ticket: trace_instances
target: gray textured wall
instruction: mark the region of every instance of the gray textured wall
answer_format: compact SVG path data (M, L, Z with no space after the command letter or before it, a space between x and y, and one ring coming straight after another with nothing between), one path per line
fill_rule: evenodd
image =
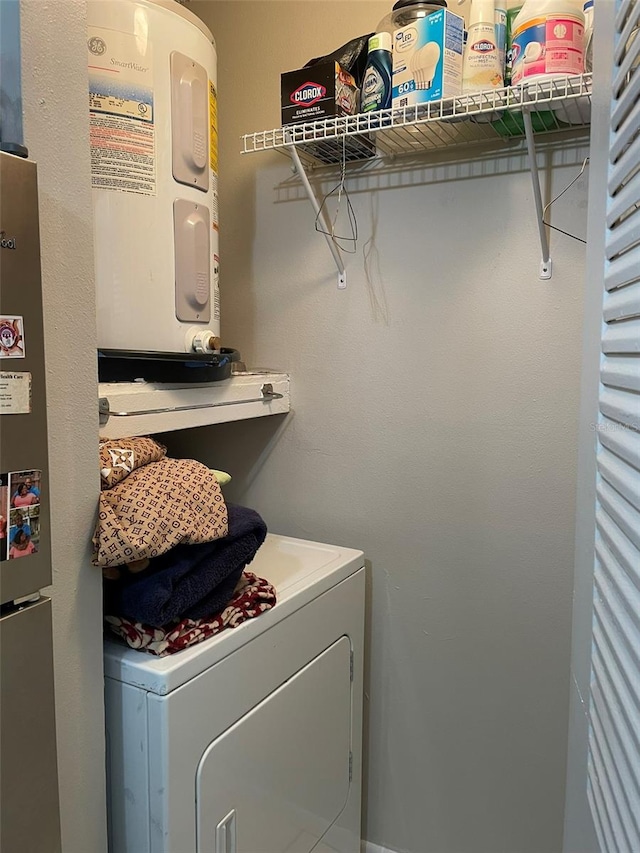
M277 154L240 156L240 134L279 125L279 75L373 27L389 8L388 2L234 2L198 0L190 6L212 27L219 48L222 326L225 345L239 346L249 364L291 371L294 412L290 417L202 430L180 437L175 445L236 475L230 495L261 510L273 531L364 548L371 565L367 714L368 794L364 834L373 843L412 853L556 853L562 844L573 557L577 427L584 265L584 246L560 235L552 235L553 281L538 280L539 251L529 177L521 148L426 160L415 166L362 176L349 182L360 234L357 255L347 257L348 290L338 293L332 260L286 160ZM574 177L586 152L571 146L541 155L547 198ZM584 178L551 210L556 225L586 233L586 182Z
M96 343L91 191L90 187L86 53L86 3L81 0L22 0L22 49L25 140L32 158L38 162L45 331L48 360L47 369L53 563L54 641L58 747L63 845L64 853L99 853L106 848L102 649L101 573L89 564L88 544L94 523L99 485L97 460Z

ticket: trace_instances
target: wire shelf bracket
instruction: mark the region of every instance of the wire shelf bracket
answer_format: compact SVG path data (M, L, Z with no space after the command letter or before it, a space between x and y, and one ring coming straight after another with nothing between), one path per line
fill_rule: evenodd
M523 109L523 118L532 184L542 257L540 264L539 276L541 280L551 280L553 264L550 256L548 236L544 222L544 213L535 142L530 109Z
M301 181L317 217L319 217L325 227L323 234L333 258L338 271L337 284L338 289L346 289L347 284L346 271L343 259L340 250L335 241L329 232L325 214L321 211L321 207L308 178L297 149L295 145L293 143L287 147L295 169Z

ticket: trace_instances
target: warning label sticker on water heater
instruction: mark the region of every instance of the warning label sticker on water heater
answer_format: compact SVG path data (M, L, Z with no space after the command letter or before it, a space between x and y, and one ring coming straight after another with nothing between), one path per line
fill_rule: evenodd
M151 53L151 46L147 39L139 39L133 34L91 26L88 31L88 56L91 163L92 187L148 195L156 195L155 129Z
M217 96L215 88L212 81L209 81L209 110L210 132L210 167L213 172L217 174L218 170L218 115Z
M218 105L216 89L212 81L209 79L209 123L210 127L209 140L210 147L209 154L211 174L212 204L212 229L217 232L219 228L218 197Z

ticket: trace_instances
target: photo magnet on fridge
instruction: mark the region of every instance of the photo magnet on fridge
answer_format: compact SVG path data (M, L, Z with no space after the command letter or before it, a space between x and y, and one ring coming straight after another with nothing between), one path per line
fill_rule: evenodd
M25 358L25 347L24 324L23 317L19 316L8 316L0 315L0 358Z
M8 555L9 493L9 473L0 473L0 561L6 560Z
M7 553L5 559L18 559L38 552L40 538L40 500L42 472L36 469L31 469L18 472L11 472L8 476L7 498L8 516L6 541Z

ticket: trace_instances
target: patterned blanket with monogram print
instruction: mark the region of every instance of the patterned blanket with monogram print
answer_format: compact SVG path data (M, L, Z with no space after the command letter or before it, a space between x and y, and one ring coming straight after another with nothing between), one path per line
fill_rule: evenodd
M228 531L228 512L216 475L204 465L194 460L166 458L166 449L150 438L136 437L127 439L100 441L100 457L101 489L98 518L93 538L93 563L104 568L120 566L164 554L176 545L209 542L226 536Z

